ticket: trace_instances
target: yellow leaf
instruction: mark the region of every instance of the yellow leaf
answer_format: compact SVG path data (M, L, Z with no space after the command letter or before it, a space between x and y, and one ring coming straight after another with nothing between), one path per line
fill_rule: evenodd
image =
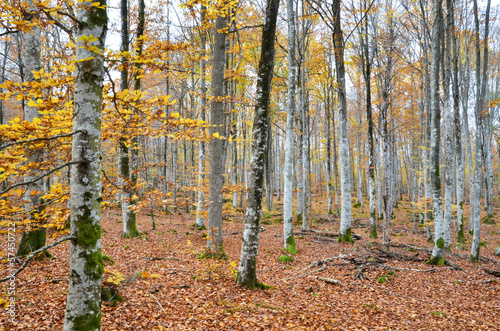
M216 132L214 133L213 134L214 139L215 138L219 138L219 134L220 133Z
M173 114L172 112L170 116L174 118L179 118L180 116L178 112L174 112Z
M32 107L36 106L36 103L32 100L31 99L28 103L28 106Z

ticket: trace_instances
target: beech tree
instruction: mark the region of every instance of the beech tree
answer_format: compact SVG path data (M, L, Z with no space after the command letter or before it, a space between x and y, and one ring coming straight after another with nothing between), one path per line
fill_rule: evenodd
M20 241L16 256L26 256L31 252L45 246L46 238L46 229L38 226L43 225L43 221L39 216L41 206L42 202L43 188L42 180L35 180L38 175L33 168L33 173L27 176L26 181L28 183L24 197L26 216L32 220L32 228L24 232ZM21 54L22 76L27 84L34 84L37 80L34 75L34 72L39 72L41 68L41 60L40 27L38 23L39 17L38 11L33 0L28 0L23 11L23 16L31 25L29 29L21 32L22 48ZM41 118L38 109L37 104L32 101L24 104L24 120L31 122L36 118ZM39 148L33 148L29 154L27 163L34 167L40 164L43 158L43 150ZM42 254L47 256L47 253Z
M284 250L290 253L296 254L295 241L293 234L292 211L293 189L293 168L294 146L294 129L295 103L296 77L295 42L295 33L294 4L293 0L287 0L288 37L288 84L287 107L286 135L285 146L284 181L284 194L283 214L284 236Z
M261 214L262 210L262 198L264 178L264 168L267 156L266 154L269 122L269 109L271 85L274 67L274 48L276 24L279 6L279 0L267 0L266 11L264 26L262 32L261 55L259 63L257 84L256 89L257 93L256 98L257 103L255 108L253 125L251 159L252 159L250 175L248 196L242 247L239 267L236 282L240 283L250 288L264 288L265 286L257 281L256 272L257 255L259 238Z
M225 153L223 137L225 133L224 84L226 53L227 19L229 8L222 7L217 10L220 10L215 22L213 50L212 75L211 85L212 91L210 134L213 138L209 142L210 164L210 172L208 219L208 229L207 252L208 255L221 258L226 256L223 248L222 229L222 191L224 180L223 176L225 167Z
M76 34L76 70L74 100L74 131L80 130L73 136L72 152L73 164L71 170L71 217L70 232L76 239L70 243L70 267L64 327L64 331L77 330L99 330L101 321L101 279L103 272L103 265L101 249L101 197L102 191L101 156L101 117L103 78L104 73L103 56L107 27L106 0L101 0L96 7L89 2L78 4L76 9L78 22Z

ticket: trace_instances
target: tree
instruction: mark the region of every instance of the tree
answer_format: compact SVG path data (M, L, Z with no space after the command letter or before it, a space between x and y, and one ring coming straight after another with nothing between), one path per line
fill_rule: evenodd
M101 196L102 192L101 169L101 113L103 78L104 71L103 56L107 27L106 0L101 0L97 5L89 3L78 3L76 9L78 22L76 36L76 70L74 100L74 131L82 130L73 136L72 152L73 164L71 170L71 225L71 236L78 238L70 243L70 270L64 326L64 331L77 330L99 330L101 321L101 280L103 272L103 265L101 249Z
M277 16L279 8L279 0L267 0L266 13L264 26L262 31L261 58L259 62L258 76L256 89L257 93L256 97L257 103L255 108L254 117L252 138L252 148L251 153L253 161L251 167L245 224L240 261L236 282L240 283L250 288L264 288L265 286L257 281L256 272L256 267L262 207L262 197L264 178L264 170L267 154L267 143L269 120L269 109L271 85L274 67L274 44L276 28Z
M32 180L38 176L33 169L33 174L26 176L26 182L30 182L27 186L26 192L24 196L26 214L32 221L35 227L23 232L16 255L19 256L26 256L31 252L45 246L46 238L46 230L42 227L38 227L43 221L39 216L42 201L43 189L42 180ZM39 14L37 9L33 0L28 0L23 12L24 17L31 25L27 31L23 30L21 33L22 46L21 57L23 72L22 76L24 81L33 86L37 80L34 75L42 69L40 54L41 50L40 37ZM37 104L32 101L24 105L24 120L31 122L36 118L41 118L38 109ZM32 167L36 167L42 162L43 156L43 150L39 148L33 148L28 157L28 162ZM46 252L41 256L49 256Z
M332 5L333 21L333 40L335 57L336 73L338 88L339 131L339 154L341 170L341 217L340 232L338 242L353 242L351 231L351 186L349 170L350 169L349 160L349 149L347 133L347 114L346 91L344 53L344 43L341 25L341 17L340 0L334 0Z
M431 82L431 100L432 104L431 121L431 138L430 161L434 222L434 246L431 257L428 262L430 264L444 264L443 248L445 247L443 216L441 192L440 155L440 123L441 117L440 106L439 83L439 73L441 57L441 45L443 30L442 0L433 0L433 18L434 20L432 34L432 45Z
M476 204L477 209L474 218L470 218L473 225L473 236L470 259L471 262L479 262L480 236L480 215L479 211L482 183L482 161L483 155L482 151L483 137L483 113L487 88L488 70L488 49L489 27L489 23L491 0L487 0L485 23L483 59L483 67L481 73L481 52L480 29L479 24L477 0L474 0L475 41L476 61L476 103L475 108L476 130L476 154L475 181L475 198L473 203Z
M284 224L284 250L293 254L297 253L295 246L295 239L293 235L292 211L293 189L293 166L294 144L294 124L295 108L296 72L297 70L295 56L295 25L293 0L287 0L288 37L288 85L287 108L286 136L285 145L284 185L283 226Z
M222 8L217 8L219 11L215 24L213 51L212 78L212 95L210 133L212 137L209 144L210 160L209 188L208 227L207 254L211 256L222 258L226 256L223 246L222 231L222 191L224 180L223 176L225 167L224 161L225 157L224 141L222 140L224 136L225 119L224 104L224 85L226 50L227 20L228 12L229 8L222 6Z
M201 6L200 39L201 56L200 63L201 78L200 79L200 121L205 121L206 95L206 80L205 76L206 68L205 56L206 42L206 33L204 29L204 26L206 18L206 7L202 2ZM203 214L204 210L205 199L203 191L201 189L205 176L205 143L203 140L199 142L198 179L198 183L199 189L197 193L197 204L195 225L200 229L205 229L204 222L205 218ZM204 127L201 132L205 132Z

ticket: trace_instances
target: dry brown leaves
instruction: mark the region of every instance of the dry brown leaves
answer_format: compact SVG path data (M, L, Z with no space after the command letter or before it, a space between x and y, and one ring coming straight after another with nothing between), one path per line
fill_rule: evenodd
M408 330L428 329L439 330L481 329L500 330L500 281L487 281L495 278L482 269L500 270L500 259L494 256L494 247L500 247L500 224L482 226L482 239L488 246L481 249L481 255L497 261L475 265L456 255L447 256L448 260L464 269L459 271L449 267L437 267L433 270L423 262L393 260L385 258L385 267L367 264L363 271L364 281L355 278L359 266L341 257L370 259L380 241L368 238L367 215L356 208L354 212L354 232L364 237L353 244L340 244L316 234L296 237L299 253L291 263L278 262L282 246L282 226L277 215L264 220L266 230L260 236L258 275L260 281L275 288L268 290L248 290L234 283L234 274L239 258L244 215L227 209L229 222L224 223L224 244L229 261L200 260L196 256L203 251L206 243L201 231L193 230L194 214L180 214L157 217L157 230L151 230L150 218L144 213L140 215L138 228L144 233L138 239L120 239L122 226L119 210L112 210L103 222L102 253L110 256L116 264L106 263L105 280L114 275L121 275L118 286L124 300L113 307L104 302L102 308L102 330L109 330L365 330L389 329ZM56 259L33 262L16 280L17 298L15 324L9 323L5 308L0 308L0 330L60 330L63 324L68 273L68 242L50 250ZM414 231L408 215L409 204L401 202L391 229L391 243L404 243L419 247L432 248L421 233ZM314 213L312 227L317 231L338 232L339 219L325 215L326 203L313 205ZM426 251L413 251L406 247L391 247L391 252L424 259L428 257ZM309 268L310 262L334 257L325 268ZM468 244L463 251L452 250L468 257L471 237L467 235ZM6 265L1 263L0 277L7 276ZM340 281L341 285L326 283L324 279ZM6 283L2 283L2 296L7 293ZM1 235L2 246L6 238Z

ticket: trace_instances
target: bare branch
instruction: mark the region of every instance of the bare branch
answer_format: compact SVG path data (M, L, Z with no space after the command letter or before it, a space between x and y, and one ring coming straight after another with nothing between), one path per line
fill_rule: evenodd
M77 133L82 133L87 131L84 130L78 130L67 134L63 134L57 135L50 137L35 138L33 139L18 141L0 146L0 149L3 149L16 145L28 143L40 141L46 141L60 138L67 137L71 136Z
M83 162L77 161L73 161L75 162L69 162L55 168L51 170L44 174L40 175L29 181L18 183L11 186L2 191L0 191L0 195L2 195L17 187L26 185L34 183L43 178L65 167L70 165L82 163Z
M69 236L67 237L63 237L51 244L43 247L31 253L27 258L23 264L17 271L10 275L4 278L0 279L0 283L4 282L10 279L15 278L17 274L19 274L22 270L26 268L26 267L33 257L34 257L38 254L47 250L65 241L71 240L75 240L78 238L75 236Z

